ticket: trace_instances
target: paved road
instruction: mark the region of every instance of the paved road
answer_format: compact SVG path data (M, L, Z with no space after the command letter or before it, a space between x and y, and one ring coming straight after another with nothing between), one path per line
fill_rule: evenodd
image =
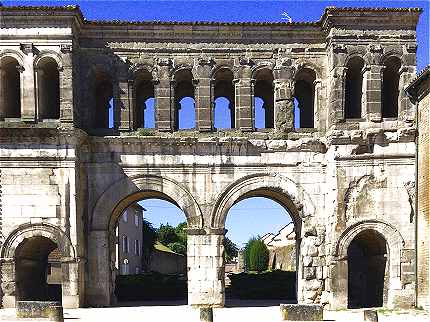
M65 322L107 322L111 321L120 322L140 322L144 321L163 322L199 322L199 311L184 305L176 306L151 306L98 308L89 308L65 310ZM214 309L214 322L281 322L279 306L268 306L266 307L242 307ZM402 311L400 312L385 312L379 315L379 322L417 322L430 321L430 316L428 312L420 311L414 311L406 312ZM363 314L361 310L351 310L349 311L328 311L324 312L324 321L363 322ZM15 309L0 309L0 321L18 321L15 317Z

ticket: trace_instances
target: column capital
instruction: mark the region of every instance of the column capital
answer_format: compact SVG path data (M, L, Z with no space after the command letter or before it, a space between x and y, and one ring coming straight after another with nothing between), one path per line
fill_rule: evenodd
M70 44L61 44L60 47L60 51L64 54L68 54L72 52L73 50L73 46Z
M29 53L33 54L34 53L34 49L35 49L33 45L33 43L21 43L20 46L21 51L26 55L31 54Z

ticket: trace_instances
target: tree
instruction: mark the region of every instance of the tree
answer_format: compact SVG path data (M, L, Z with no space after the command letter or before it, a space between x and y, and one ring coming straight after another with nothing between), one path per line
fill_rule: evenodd
M143 220L143 231L142 252L142 261L143 269L144 271L148 271L149 267L150 259L157 238L157 234L156 229L154 229L152 225L149 221Z
M264 271L268 269L269 251L265 243L258 237L252 237L247 243L245 247L245 258L247 267L249 271L256 271L260 272Z
M187 232L186 234L187 223L183 222L174 227L168 224L164 225L162 223L157 231L157 240L161 243L169 248L173 251L182 255L186 255L187 249Z
M238 256L238 248L236 244L231 241L228 237L225 237L224 240L225 259L227 262L232 260L233 258Z

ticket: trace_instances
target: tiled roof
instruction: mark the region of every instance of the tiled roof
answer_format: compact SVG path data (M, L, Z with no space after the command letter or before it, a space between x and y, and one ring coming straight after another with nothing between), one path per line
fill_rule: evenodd
M0 11L4 10L13 11L76 11L81 17L85 24L94 25L191 25L214 26L289 26L319 26L324 18L328 13L339 12L422 12L422 8L389 8L385 7L377 8L335 7L331 6L326 8L319 21L314 21L308 22L304 21L296 22L226 22L204 21L136 21L114 20L88 20L84 18L79 6L75 5L68 5L66 6L0 6Z

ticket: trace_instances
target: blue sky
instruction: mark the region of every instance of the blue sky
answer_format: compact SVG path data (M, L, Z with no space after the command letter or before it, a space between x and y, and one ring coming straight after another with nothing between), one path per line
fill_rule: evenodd
M4 5L53 5L78 4L87 19L110 20L114 19L127 20L194 21L264 21L273 22L284 21L282 13L287 12L293 21L318 21L326 6L359 7L422 7L424 10L417 28L418 43L417 60L418 70L423 69L429 62L429 1L280 1L271 1L267 0L253 1L217 1L213 0L199 1L187 0L189 1L2 1ZM285 210L276 203L270 200L262 198L252 198L240 202L231 209L227 221L228 236L240 246L251 236L277 231L291 220ZM141 203L148 209L147 217L157 228L161 222L168 222L173 225L186 220L181 210L169 203L158 200L148 200ZM215 119L215 124L217 128L228 127L228 123L224 118ZM189 127L193 122L192 116L185 118L182 127ZM221 100L218 108L225 110L227 105L226 101ZM257 110L257 119L262 120L261 110ZM187 101L183 113L193 102ZM148 121L148 125L153 127L153 121ZM261 106L261 102L257 102L256 107ZM150 102L147 107L153 108Z

